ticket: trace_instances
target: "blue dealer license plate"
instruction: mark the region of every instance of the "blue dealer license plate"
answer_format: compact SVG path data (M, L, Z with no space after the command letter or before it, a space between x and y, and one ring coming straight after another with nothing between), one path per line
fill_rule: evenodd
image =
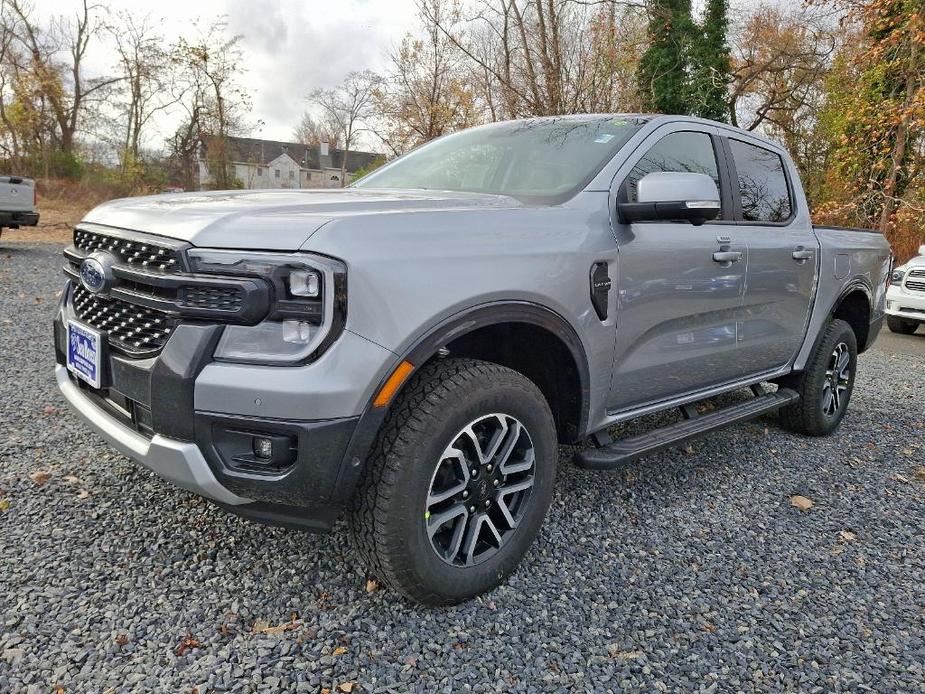
M96 389L101 387L101 367L102 337L99 332L71 319L67 326L67 368Z

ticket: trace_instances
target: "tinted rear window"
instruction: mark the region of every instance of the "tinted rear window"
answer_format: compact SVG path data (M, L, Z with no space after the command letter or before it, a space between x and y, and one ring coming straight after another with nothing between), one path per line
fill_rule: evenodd
M779 155L766 149L736 140L729 140L737 175L744 220L758 222L784 222L791 217L793 208L782 159Z

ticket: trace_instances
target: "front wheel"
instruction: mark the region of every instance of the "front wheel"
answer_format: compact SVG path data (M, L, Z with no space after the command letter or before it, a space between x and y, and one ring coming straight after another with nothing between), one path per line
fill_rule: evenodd
M915 333L919 325L919 321L905 319L895 316L887 315L887 324L890 330L895 333L907 335L910 335Z
M853 389L857 363L857 346L855 334L847 322L837 319L829 324L806 366L805 370L780 380L780 385L792 388L800 394L800 401L781 409L779 415L781 423L784 427L797 432L813 436L829 435L838 427L847 409Z
M349 521L355 546L372 575L409 598L427 604L455 604L501 584L517 566L537 534L551 501L556 473L557 444L555 426L547 401L534 383L518 372L495 364L467 359L444 359L425 366L414 376L389 413L353 500Z

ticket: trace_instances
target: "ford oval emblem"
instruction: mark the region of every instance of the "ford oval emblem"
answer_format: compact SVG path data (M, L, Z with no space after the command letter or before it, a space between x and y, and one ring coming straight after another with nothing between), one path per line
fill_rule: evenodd
M112 266L114 259L109 253L95 252L82 261L79 270L80 284L88 291L94 294L106 294L112 286L113 280Z

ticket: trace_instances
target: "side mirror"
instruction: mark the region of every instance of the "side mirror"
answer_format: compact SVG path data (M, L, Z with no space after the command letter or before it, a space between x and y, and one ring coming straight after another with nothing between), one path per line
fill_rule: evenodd
M619 203L618 209L623 221L628 223L643 221L687 221L694 225L700 225L717 217L721 208L719 194L714 180L706 174L682 172L655 172L646 175L638 183L638 201Z
M925 245L923 245L919 247L918 251L918 255L921 256L925 256Z

